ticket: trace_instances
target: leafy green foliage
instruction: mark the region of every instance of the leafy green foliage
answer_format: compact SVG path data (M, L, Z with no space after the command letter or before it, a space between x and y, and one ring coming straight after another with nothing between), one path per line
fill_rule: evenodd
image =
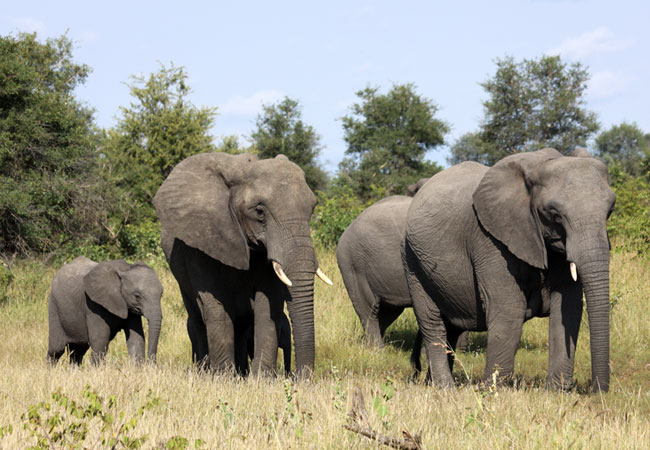
M36 440L36 445L28 447L32 449L66 448L75 449L97 448L98 447L115 449L119 448L130 449L140 449L148 436L134 437L133 433L139 417L159 404L160 400L150 394L145 402L132 417L126 417L124 412L118 412L116 401L114 395L106 399L100 396L87 385L82 392L80 401L73 400L59 389L52 393L52 402L43 402L30 406L27 413L22 416L25 421L24 426ZM95 436L94 431L100 430L99 436Z
M430 150L443 144L445 135L449 130L448 124L434 117L439 108L431 101L416 94L414 84L394 85L387 94L379 94L379 88L368 87L356 93L361 101L351 106L351 114L343 117L344 138L348 146L345 153L350 156L339 165L339 184L350 186L357 196L365 200L371 198L372 192L370 186L375 185L384 189L387 195L404 193L407 186L424 177L429 177L442 169L434 163L423 160L426 154Z
M566 154L570 153L577 146L585 146L586 141L599 129L595 114L584 107L584 95L589 77L587 70L579 63L568 65L557 56L544 56L536 60L525 60L517 62L511 57L496 60L497 70L495 75L481 85L490 97L483 103L485 116L480 127L480 131L471 138L464 137L452 147L451 161L458 162L467 158L491 165L509 154L536 150L546 147L553 147Z
M150 74L147 78L132 75L129 86L130 92L134 100L128 108L121 107L122 116L114 129L109 130L103 144L102 150L107 158L105 172L110 175L106 183L114 183L128 193L135 202L136 208L144 208L150 216L154 217L151 201L161 183L171 171L175 165L191 155L215 150L209 131L213 124L216 112L215 108L196 108L187 98L191 91L187 83L188 75L183 67L161 67L158 72Z
M482 141L480 133L476 132L471 132L463 135L450 147L450 155L447 159L447 162L451 165L459 164L464 161L474 161L486 165L490 165L492 162L485 150L486 144Z
M632 177L621 171L613 174L610 168L610 179L612 179L612 187L617 196L615 209L608 221L608 231L610 238L618 239L617 248L629 251L634 251L644 254L650 254L650 182L640 177Z
M75 63L72 59L72 43L65 35L42 43L38 41L35 34L20 34L16 37L10 36L0 37L0 252L24 254L32 252L46 252L57 248L60 244L87 233L95 224L94 203L100 200L92 192L97 135L92 119L92 111L79 103L73 95L74 89L84 82L90 70L88 66Z
M324 189L327 183L327 175L316 159L321 150L320 137L311 125L306 125L302 120L302 112L298 101L286 97L276 105L264 105L262 114L257 117L256 124L257 129L251 134L253 145L261 158L272 158L280 154L284 154L293 162L302 168L305 173L307 183L313 191Z
M367 207L373 202L371 201L363 202L357 197L354 194L350 187L335 187L327 194L321 191L316 192L318 203L314 211L312 219L312 226L314 238L321 246L328 249L335 248L341 235L353 220ZM373 191L377 194L377 190Z
M623 171L631 175L636 176L644 174L650 174L650 134L644 134L642 130L634 123L628 123L624 122L619 125L614 125L608 130L601 132L597 137L595 141L598 156L606 162L610 166L617 163Z

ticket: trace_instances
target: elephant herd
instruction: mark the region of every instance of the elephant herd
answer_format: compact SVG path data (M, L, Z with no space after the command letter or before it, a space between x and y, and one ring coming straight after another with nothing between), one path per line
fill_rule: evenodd
M453 352L470 331L487 331L487 360L483 379L510 379L524 321L534 317L549 317L549 363L546 384L550 389L571 389L576 345L585 296L589 323L593 391L609 390L609 243L605 225L616 198L608 184L606 166L580 148L567 157L552 148L508 156L489 168L475 162L463 162L409 187L408 195L385 198L365 210L341 235L336 258L349 296L370 344L382 346L384 332L406 307L413 307L419 328L411 359L418 369L421 347L428 357L428 380L440 387L452 387ZM308 225L317 199L307 185L302 170L283 156L261 160L250 154L205 153L189 157L176 166L159 188L153 202L161 225L161 243L170 269L177 281L188 314L187 325L194 364L217 371L233 368L240 374L260 374L274 371L279 347L284 351L285 369L289 371L292 333L297 377L308 377L313 372L315 355L314 310L314 277L332 284L318 264ZM99 263L80 257L62 267L54 277L49 302L49 361L56 362L67 347L72 362L79 363L89 347L93 363L101 362L110 341L120 329L125 330L129 354L134 360L145 359L145 346L141 315L149 321L148 357L154 360L162 317L160 303L163 288L153 270L141 263L131 265L121 260ZM286 304L291 324L283 312Z

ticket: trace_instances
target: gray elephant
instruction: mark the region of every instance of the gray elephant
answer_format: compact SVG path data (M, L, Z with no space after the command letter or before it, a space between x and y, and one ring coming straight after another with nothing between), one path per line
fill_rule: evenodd
M589 321L593 390L608 391L609 381L609 246L605 223L614 206L615 195L608 186L606 166L581 151L566 157L552 148L539 151L508 156L490 168L471 162L465 162L435 175L414 198L407 215L404 260L409 288L434 383L443 386L454 385L450 370L454 360L448 356L447 345L453 345L461 330L488 330L487 361L483 377L488 381L497 370L501 380L513 374L515 355L522 331L523 322L533 317L549 316L549 365L546 383L549 388L564 389L572 387L575 349L583 309L582 294L584 289Z
M232 155L214 152L191 156L177 165L162 184L153 201L162 226L161 238L162 246L171 270L177 280L188 315L187 327L192 346L193 361L215 370L228 370L233 367L240 373L248 373L247 330L254 325L254 354L251 371L255 374L274 371L277 357L277 330L281 325L285 300L292 323L298 376L307 376L313 371L315 354L313 299L315 273L331 284L318 267L308 224L317 199L306 184L303 171L284 156L261 160L250 154Z
M382 347L385 331L399 316L405 308L412 306L401 258L407 213L412 200L412 196L392 196L381 200L364 210L348 227L340 237L337 248L337 261L350 299L363 327L368 344ZM420 355L421 336L418 331L410 360L416 369L420 370ZM463 333L464 340L459 344L459 350L465 351L467 347L467 333ZM415 194L419 188L414 188L409 192Z
M148 319L149 333L147 355L150 360L155 362L162 318L161 299L163 288L154 270L142 262L130 264L122 260L117 260L97 263L85 257L78 257L60 268L53 280L48 305L49 327L49 340L47 358L49 362L56 363L68 347L70 354L70 363L81 364L85 352L91 347L91 360L95 365L104 359L109 343L120 330L124 330L129 354L132 360L140 361L145 359L145 339L141 317Z

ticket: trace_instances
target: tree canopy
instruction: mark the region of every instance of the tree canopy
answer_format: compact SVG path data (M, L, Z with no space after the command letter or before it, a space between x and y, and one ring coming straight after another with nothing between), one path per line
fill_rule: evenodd
M473 148L481 150L477 153L466 154L468 139L453 146L451 160L457 162L466 157L491 164L512 153L531 151L546 147L553 147L566 154L570 153L577 146L585 146L588 139L597 131L599 126L594 113L586 109L584 96L589 78L588 70L579 63L567 64L558 56L544 56L536 60L524 60L518 63L511 57L496 60L497 69L494 76L481 84L490 97L484 102L484 118L477 133L472 138Z
M316 159L321 150L320 137L312 126L303 123L301 108L297 100L286 97L277 104L263 106L263 111L256 119L256 129L251 135L253 146L261 158L272 158L282 153L303 169L308 184L312 190L321 190L326 187L328 179L327 175Z
M97 132L93 122L93 111L76 100L74 93L75 88L84 82L90 71L88 66L74 62L72 56L72 42L65 36L39 43L35 33L0 37L0 252L16 253L41 252L49 251L87 230L93 221L91 204L94 200L89 189L95 157Z
M438 110L437 105L416 93L414 83L395 84L387 94L379 94L379 88L368 87L356 93L360 101L351 106L351 114L343 117L344 138L348 147L345 152L349 157L345 158L339 166L339 184L349 185L357 195L365 199L373 197L373 189L385 190L387 195L405 192L407 186L421 178L430 176L442 169L434 163L424 160L427 152L443 144L445 135L450 129L445 122L435 117Z
M609 166L618 165L625 172L631 175L636 176L647 173L650 165L650 134L646 134L640 129L636 123L630 123L624 122L619 125L614 125L608 130L601 132L595 140L597 155L603 159Z
M172 66L168 68L162 65L159 71L148 76L132 76L128 85L133 99L129 107L121 107L121 115L115 128L108 130L102 149L106 157L106 170L116 184L129 192L137 203L152 212L151 201L161 183L171 171L175 165L191 155L215 150L210 130L214 122L217 109L212 107L196 107L187 98L191 91L187 81L188 75L183 67Z

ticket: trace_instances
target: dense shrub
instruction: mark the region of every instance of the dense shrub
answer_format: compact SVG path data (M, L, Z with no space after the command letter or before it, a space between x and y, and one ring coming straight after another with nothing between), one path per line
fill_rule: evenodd
M611 174L612 186L617 196L615 209L608 222L608 230L610 238L615 239L618 249L635 251L641 254L650 254L650 184L645 178L628 176L617 173Z
M312 221L313 234L316 242L327 249L335 248L342 233L349 225L364 209L374 202L372 201L364 203L355 195L350 187L339 187L333 189L329 194L319 191L316 192L318 199L318 204L315 209Z

